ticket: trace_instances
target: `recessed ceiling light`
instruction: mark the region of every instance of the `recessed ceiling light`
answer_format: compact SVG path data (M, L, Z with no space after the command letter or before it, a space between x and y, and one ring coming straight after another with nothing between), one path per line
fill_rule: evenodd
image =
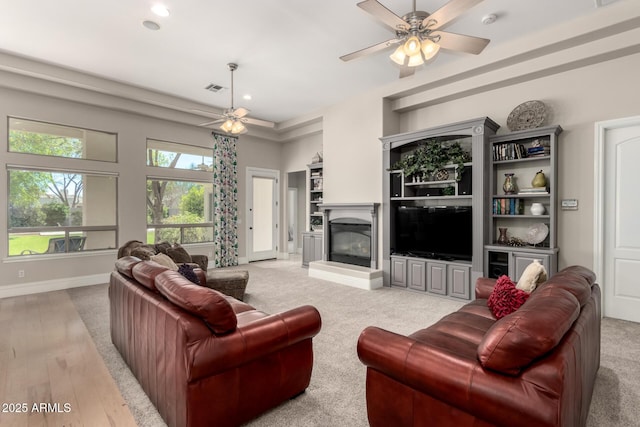
M145 28L146 28L153 31L161 29L160 28L160 26L156 22L148 20L146 20L142 23Z
M253 97L249 94L245 94L244 96L243 94L243 99L247 100L251 100L252 98Z
M167 7L161 4L156 4L151 8L152 12L159 16L163 17L167 17L170 13Z

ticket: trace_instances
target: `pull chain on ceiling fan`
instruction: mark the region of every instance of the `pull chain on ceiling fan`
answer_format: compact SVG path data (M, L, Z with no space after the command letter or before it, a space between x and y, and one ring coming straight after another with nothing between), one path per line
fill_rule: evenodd
M433 58L441 48L475 54L479 54L491 40L482 38L441 31L441 28L467 10L484 0L451 0L432 14L416 10L416 0L413 0L413 11L401 17L392 12L376 0L365 0L356 5L371 14L392 29L395 33L396 37L361 50L340 57L344 62L383 50L393 45L401 45L389 56L395 63L401 66L400 78L414 74L416 67Z

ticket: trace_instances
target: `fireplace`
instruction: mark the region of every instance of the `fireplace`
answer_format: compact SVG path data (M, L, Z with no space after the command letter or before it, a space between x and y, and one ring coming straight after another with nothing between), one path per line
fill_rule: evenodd
M378 203L347 203L335 204L321 203L318 208L323 212L324 223L323 234L323 261L313 261L309 263L309 276L367 290L377 289L383 286L382 270L377 268L378 236L378 222L377 215Z
M341 263L370 267L371 263L371 222L357 218L348 218L339 218L329 221L329 241L328 260Z

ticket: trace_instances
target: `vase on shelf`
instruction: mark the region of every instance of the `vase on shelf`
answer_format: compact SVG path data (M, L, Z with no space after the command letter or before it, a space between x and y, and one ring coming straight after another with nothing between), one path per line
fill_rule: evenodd
M499 236L496 243L505 245L508 243L507 232L507 228L505 227L500 227L498 228L499 232Z
M530 208L530 211L532 215L543 215L545 211L544 205L541 203L536 203L538 202L532 204Z
M507 195L514 194L518 191L517 190L514 177L514 173L505 173L505 180L503 184L503 190L506 196Z

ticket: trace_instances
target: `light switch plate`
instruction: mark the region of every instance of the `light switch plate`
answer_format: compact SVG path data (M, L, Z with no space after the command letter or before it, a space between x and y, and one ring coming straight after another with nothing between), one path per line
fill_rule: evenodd
M562 199L561 202L561 206L562 210L577 210L578 208L578 200L576 199Z

